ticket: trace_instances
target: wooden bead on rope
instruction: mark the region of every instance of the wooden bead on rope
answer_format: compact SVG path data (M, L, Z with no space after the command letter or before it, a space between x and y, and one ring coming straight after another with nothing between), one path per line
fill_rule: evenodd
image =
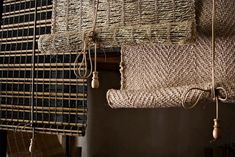
M213 133L213 138L216 140L220 138L221 136L221 130L219 122L219 119L214 119L214 124L213 128L214 126Z
M93 73L91 85L92 88L99 88L99 82L98 77L98 73L99 72L95 71Z

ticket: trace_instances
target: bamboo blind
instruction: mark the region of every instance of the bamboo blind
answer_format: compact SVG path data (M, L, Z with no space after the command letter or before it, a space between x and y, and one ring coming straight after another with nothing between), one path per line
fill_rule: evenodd
M65 53L53 56L39 53L37 43L39 35L47 34L51 33L52 0L4 0L0 2L1 7L0 48L0 129L9 130L31 131L33 126L36 132L40 132L53 134L76 135L83 135L85 131L87 114L87 94L86 96L87 87L86 80L81 79L77 79L73 73L73 64L76 54L74 53Z

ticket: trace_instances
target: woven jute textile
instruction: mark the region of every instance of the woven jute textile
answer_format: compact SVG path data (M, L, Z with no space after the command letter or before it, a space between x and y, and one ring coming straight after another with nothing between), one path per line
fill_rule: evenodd
M121 64L121 90L109 90L107 94L107 99L110 106L114 108L147 108L170 107L174 107L181 106L182 102L182 97L187 90L191 88L211 89L211 63L212 61L210 49L211 41L207 36L200 35L194 45L177 45L173 46L153 45L123 46L121 55L122 59ZM228 94L228 98L225 102L235 102L235 43L234 45L235 36L227 38L220 38L216 40L216 54L215 67L216 85L225 88ZM195 90L191 92L186 100L186 103L194 103L202 91ZM208 93L204 93L200 99L203 100L211 100L211 95ZM223 96L224 96L224 93L219 93Z
M107 94L107 99L111 107L116 108L140 108L175 107L181 107L183 96L188 89L193 88L211 89L211 62L212 64L211 51L211 11L212 5L210 0L196 0L196 11L198 27L197 28L197 32L198 36L195 44L191 45L149 45L127 46L122 47L121 77L121 90L109 90ZM235 46L234 42L235 38L235 1L231 0L220 0L216 2L216 23L215 27L216 35L216 52L215 69L216 85L225 88L228 94L228 98L226 102L231 103L235 103ZM199 90L193 90L186 99L186 104L193 104L201 93ZM210 93L204 93L200 99L205 101L212 100Z
M216 10L215 25L216 37L218 38L223 37L227 37L235 35L235 6L235 1L233 0L216 0L215 3ZM212 14L211 9L212 11L212 5L211 0L195 0L196 10L197 27L197 31L201 31L198 33L201 33L207 36L207 37L211 37L211 23L212 19L211 18Z
M190 42L194 39L195 27L195 7L194 0L99 0L99 4L97 16L96 32L99 42L102 48L119 47L125 43L163 43L167 44L176 43L182 44ZM74 51L75 45L77 49L81 49L82 44L81 44L84 39L91 30L93 25L95 4L93 0L89 0L85 1L81 0L55 0L53 6L52 35L47 35L41 36L39 43L41 51L45 53L50 53L54 52L57 53L67 51Z

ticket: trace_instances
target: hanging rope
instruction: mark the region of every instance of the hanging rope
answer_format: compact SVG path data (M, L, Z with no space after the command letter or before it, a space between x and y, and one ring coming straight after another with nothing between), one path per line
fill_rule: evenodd
M97 40L95 31L96 27L97 19L97 15L99 3L99 0L97 0L97 2L94 0L94 2L96 5L94 4L94 14L93 25L92 29L88 34L84 33L83 46L83 50L80 52L79 53L75 59L74 64L74 74L79 78L86 79L91 76L91 74L93 74L92 81L91 85L93 89L94 88L98 88L99 86L98 76L98 72L96 71L97 55ZM92 72L93 68L91 57L90 47L92 46L93 44L95 49L94 52L94 71ZM86 54L87 56L87 48L89 49L88 52L89 59L90 65L90 70L88 73L88 68L87 59ZM79 62L80 55L82 58L81 62Z
M193 88L189 89L183 96L182 102L182 106L187 109L191 109L195 107L198 103L204 93L210 93L212 97L212 98L215 102L216 114L214 121L213 137L215 141L217 139L221 136L221 133L219 121L219 101L226 101L227 97L227 93L225 89L222 87L217 87L215 83L215 54L216 56L215 49L215 14L216 16L215 7L215 0L212 0L213 5L212 10L212 32L211 51L211 56L212 60L211 79L212 83L211 85L211 89ZM200 91L202 91L201 92L194 103L189 105L190 106L186 105L187 96L188 97L190 93L190 92L194 91L192 90ZM225 97L222 97L220 94L221 92L224 93Z
M33 128L32 137L30 140L29 152L31 153L31 156L33 156L33 149L35 136L35 128Z
M34 117L34 107L35 103L34 99L35 85L34 87L35 75L34 77L35 73L35 61L36 39L36 35L37 19L37 0L34 1L35 4L34 9L35 7L34 16L34 22L33 39L33 44L32 61L32 90L31 107L31 122L30 124L32 128L32 137L30 141L29 151L31 154L32 157L33 155L33 147L35 135Z
M79 78L86 79L91 76L93 67L91 59L91 53L89 48L88 52L90 67L90 71L88 72L87 54L86 45L86 44L84 41L84 47L82 51L80 52L79 53L75 59L74 64L74 72L75 76ZM81 57L82 55L82 59L80 63L79 61L80 55Z

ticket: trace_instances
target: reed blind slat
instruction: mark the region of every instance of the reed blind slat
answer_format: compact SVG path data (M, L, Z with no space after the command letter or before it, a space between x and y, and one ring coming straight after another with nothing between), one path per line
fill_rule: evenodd
M1 21L0 28L0 129L7 130L18 130L27 132L31 132L33 126L36 132L53 134L76 135L84 135L86 126L87 112L87 85L86 80L76 78L73 72L73 62L77 53L65 53L57 55L49 55L40 53L38 49L37 42L40 35L51 33L52 0L2 0L0 4L1 9L0 14Z

